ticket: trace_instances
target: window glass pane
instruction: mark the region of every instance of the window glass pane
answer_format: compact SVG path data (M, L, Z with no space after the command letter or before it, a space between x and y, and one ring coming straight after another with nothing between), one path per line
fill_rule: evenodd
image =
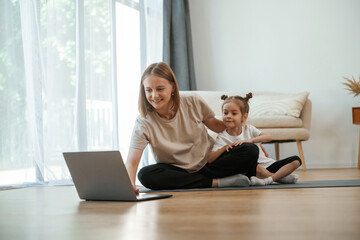
M32 182L52 182L71 179L61 152L68 151L75 151L79 149L79 126L85 126L85 138L87 150L113 149L113 105L111 70L110 5L108 1L98 0L89 0L79 1L82 13L77 15L76 1L70 0L59 1L55 0L21 1L0 1L0 107L1 111L0 126L0 185L5 185ZM80 87L77 71L80 61L83 65L81 72L84 77ZM85 93L83 98L84 106L79 106L79 89ZM78 59L77 49L80 45L84 51L84 58ZM83 25L78 30L76 22L77 16L83 20ZM76 37L80 30L84 37L79 45ZM79 111L82 107L84 122L79 122Z
M113 149L113 105L111 55L111 32L110 5L102 0L84 0L84 20L85 68L86 90L86 107L88 150L98 150Z

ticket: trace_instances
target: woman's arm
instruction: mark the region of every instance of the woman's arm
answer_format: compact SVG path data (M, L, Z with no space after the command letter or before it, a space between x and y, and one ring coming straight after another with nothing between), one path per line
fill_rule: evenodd
M208 119L202 122L209 128L209 129L217 133L219 133L225 130L226 127L225 127L224 123L220 120L219 120L214 117L209 119Z
M136 194L139 194L139 189L136 188L136 183L135 185L136 178L136 174L140 160L141 160L142 153L143 151L139 149L131 148L129 150L127 159L126 164L126 168L128 172L134 190Z

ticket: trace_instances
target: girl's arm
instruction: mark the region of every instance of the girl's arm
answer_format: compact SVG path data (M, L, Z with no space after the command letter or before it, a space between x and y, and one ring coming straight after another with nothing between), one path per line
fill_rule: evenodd
M268 142L272 140L272 138L270 134L263 132L261 132L259 136L251 139L252 141L252 143L259 143Z
M217 119L214 117L203 121L204 124L211 130L217 133L219 133L225 130L225 128L226 128L224 124L221 120Z
M257 143L270 142L272 138L271 139L271 135L267 133L261 132L259 136L255 137L250 139L237 141L231 144L233 146L238 146L242 144L247 142L250 143Z
M268 142L272 140L272 138L270 134L263 132L262 131L258 137L257 137L245 140L243 140L237 141L232 144L232 146L237 146L247 142L250 143L259 143Z
M131 148L129 150L127 159L126 164L126 168L128 173L134 190L136 194L139 194L139 189L136 188L136 183L135 185L136 178L136 174L140 160L141 160L142 153L143 151L139 149Z
M217 159L220 155L226 151L228 152L230 148L231 149L232 148L232 144L227 144L229 145L226 145L219 149L215 151L211 151L208 156L207 161L209 163L211 163Z

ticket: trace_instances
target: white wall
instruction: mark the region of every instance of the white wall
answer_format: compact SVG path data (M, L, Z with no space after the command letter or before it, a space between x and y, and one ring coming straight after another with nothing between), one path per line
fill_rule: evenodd
M354 0L220 0L189 0L197 85L199 90L230 90L292 92L309 91L313 104L311 133L310 140L303 143L305 158L308 168L357 167L357 155L360 126L352 124L351 106L360 106L360 97L355 98L347 92L341 84L343 77L360 76L360 0ZM280 144L280 158L297 154L296 143ZM273 145L265 145L271 155L274 156Z

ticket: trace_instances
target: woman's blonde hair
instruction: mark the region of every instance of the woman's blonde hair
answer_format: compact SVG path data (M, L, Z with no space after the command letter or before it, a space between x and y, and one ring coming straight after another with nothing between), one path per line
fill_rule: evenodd
M244 113L249 113L249 103L248 105L249 99L253 96L251 92L247 94L245 98L240 96L232 96L228 97L227 95L223 95L222 94L221 99L224 100L224 101L222 105L222 110L223 112L223 107L226 103L231 102L233 102L239 106L242 115L246 114Z
M180 97L178 85L174 73L168 64L167 64L163 62L157 62L159 63L154 63L148 66L146 70L143 73L140 84L138 105L139 111L139 112L142 117L146 117L146 116L149 112L153 112L154 110L153 106L149 103L146 97L146 95L143 83L148 76L153 75L163 78L167 80L173 85L174 89L174 90L171 96L173 103L172 109L176 112L178 111L180 104Z

